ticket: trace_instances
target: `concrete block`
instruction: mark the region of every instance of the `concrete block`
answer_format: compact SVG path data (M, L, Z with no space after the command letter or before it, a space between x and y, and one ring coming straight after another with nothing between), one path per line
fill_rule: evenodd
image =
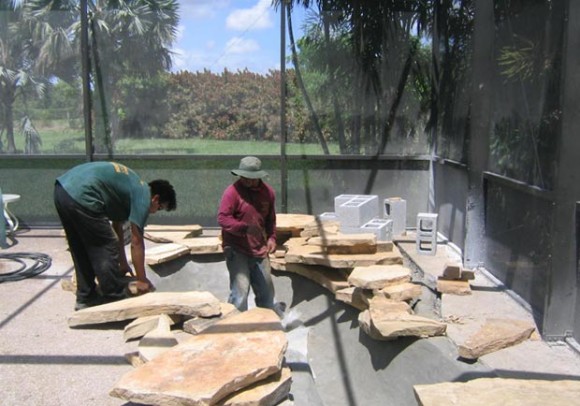
M374 218L378 217L379 207L377 195L358 195L337 207L335 211L341 224L348 227L359 227Z
M348 194L343 194L336 196L334 199L334 207L336 213L338 207L352 199L360 196L362 195Z
M420 254L429 255L435 255L437 248L437 214L431 213L418 213L417 218L416 245L417 252Z
M392 241L393 235L393 220L389 219L385 219L375 218L364 224L361 228L362 232L372 232L377 236L377 240L382 241Z
M326 221L326 220L330 221L334 221L338 220L338 217L335 212L325 212L321 214L317 217L322 221Z
M384 200L383 210L384 218L393 220L393 236L405 235L406 231L406 214L407 216L406 200L402 199L399 197L392 197Z

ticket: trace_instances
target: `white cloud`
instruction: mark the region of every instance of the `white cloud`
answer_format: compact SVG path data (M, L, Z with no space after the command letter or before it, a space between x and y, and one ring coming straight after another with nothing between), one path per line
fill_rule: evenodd
M259 50L260 48L259 44L255 40L249 39L244 39L240 37L233 37L228 41L226 45L225 52L229 54L242 54L246 53L255 52Z
M180 14L181 18L204 19L215 17L219 12L217 11L228 7L231 2L228 0L180 0Z
M238 9L231 12L226 19L226 27L233 30L243 31L269 28L273 26L272 15L271 0L258 0L258 3L252 7L247 9Z

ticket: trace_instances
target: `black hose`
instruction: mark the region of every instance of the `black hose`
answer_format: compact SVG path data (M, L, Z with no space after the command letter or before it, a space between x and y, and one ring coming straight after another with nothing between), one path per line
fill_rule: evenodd
M0 283L14 281L18 281L38 275L50 268L52 260L50 256L40 253L25 253L22 252L18 253L0 253L0 260L7 260L15 262L21 265L17 270L5 273L0 273Z

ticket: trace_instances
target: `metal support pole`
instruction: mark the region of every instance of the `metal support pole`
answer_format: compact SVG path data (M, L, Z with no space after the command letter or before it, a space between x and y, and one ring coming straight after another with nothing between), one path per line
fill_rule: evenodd
M286 145L287 137L286 108L286 77L285 64L286 56L285 52L286 46L286 26L285 22L286 14L286 7L288 7L288 12L290 12L290 6L286 0L282 0L280 11L280 70L281 74L280 103L280 120L281 130L280 134L281 150L281 209L282 213L287 213L288 209L287 182L288 182L287 165Z
M90 83L90 66L88 38L88 9L87 0L80 0L81 43L82 82L84 123L85 135L86 156L88 161L92 161L94 152L92 139L92 122L91 115L92 109Z

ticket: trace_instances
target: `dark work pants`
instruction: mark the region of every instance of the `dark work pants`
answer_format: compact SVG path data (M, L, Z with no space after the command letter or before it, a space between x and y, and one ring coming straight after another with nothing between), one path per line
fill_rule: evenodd
M96 277L102 295L109 300L123 299L126 280L120 273L119 264L119 246L117 237L109 221L105 216L92 213L74 201L57 181L54 192L54 203L64 229L75 268L77 287L77 302L82 303L90 302L98 298L98 294L95 282Z

